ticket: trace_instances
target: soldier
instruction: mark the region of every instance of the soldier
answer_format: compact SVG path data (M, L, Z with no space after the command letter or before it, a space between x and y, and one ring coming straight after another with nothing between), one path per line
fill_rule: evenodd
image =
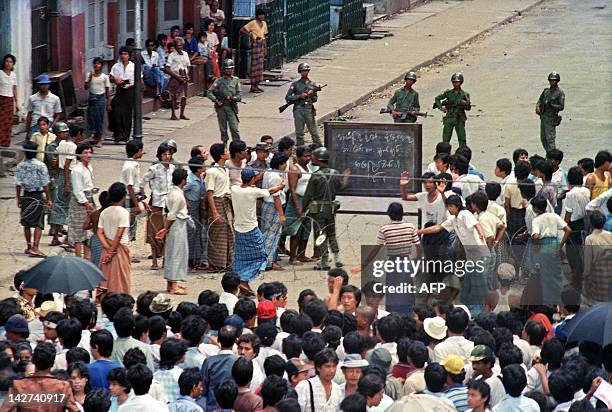
M308 77L310 71L310 67L308 63L300 63L298 67L298 72L302 75L300 79L292 83L285 98L287 103L293 103L293 113L297 146L304 145L304 126L307 127L314 143L320 146L321 142L318 132L315 118L316 112L314 105L318 98L317 93L317 87Z
M417 119L417 118L415 113L420 111L419 97L418 92L411 88L417 80L415 72L409 72L404 76L405 86L401 89L397 90L393 96L389 101L386 108L390 111L395 123L414 123ZM408 113L403 120L400 116L401 113Z
M445 91L436 97L433 107L434 109L438 108L446 114L443 120L443 142L450 142L452 135L453 128L455 129L460 146L467 146L466 140L465 125L467 117L465 111L471 110L471 105L469 93L465 92L461 87L464 80L462 73L457 72L452 75L451 80L454 88Z
M558 86L560 79L560 75L556 72L551 72L548 76L550 87L543 90L537 102L535 111L540 117L540 132L542 144L546 152L556 148L555 142L556 136L556 127L561 123L561 117L558 113L564 110L564 105L565 97L564 93Z
M207 97L214 102L222 141L226 146L229 139L227 129L229 125L233 141L240 140L238 126L239 122L238 115L238 104L241 100L240 82L238 78L233 76L234 64L233 59L226 59L223 64L223 76L216 79L212 86L207 90Z
M315 241L315 254L322 258L313 270L330 270L328 258L328 241L334 257L335 267L343 266L339 257L339 249L335 232L336 192L346 185L350 173L350 169L345 169L341 178L338 171L328 166L329 152L325 147L320 147L312 152L312 162L320 168L312 174L305 191L302 203L314 221L315 240L323 234L326 239L317 247Z

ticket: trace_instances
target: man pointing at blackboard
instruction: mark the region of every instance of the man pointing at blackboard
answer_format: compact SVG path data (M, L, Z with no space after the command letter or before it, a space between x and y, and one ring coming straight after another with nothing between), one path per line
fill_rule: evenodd
M409 72L404 76L405 86L401 89L397 90L387 104L387 108L393 118L395 123L414 123L417 119L417 114L420 110L419 97L418 93L412 87L417 79L415 72Z
M320 261L313 270L330 270L328 245L334 255L334 262L336 267L343 267L339 255L339 248L336 237L335 226L335 213L339 206L335 199L337 191L346 186L350 172L348 168L344 170L342 175L336 170L328 166L329 158L329 152L324 146L312 151L312 162L320 168L312 174L304 194L303 203L307 209L309 215L313 220L316 254L322 257ZM318 246L320 239L324 240Z

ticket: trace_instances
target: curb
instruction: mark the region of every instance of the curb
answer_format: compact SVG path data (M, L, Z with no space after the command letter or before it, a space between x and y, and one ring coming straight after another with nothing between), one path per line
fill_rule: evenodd
M511 15L480 32L435 56L405 71L417 71L422 68L430 65L450 52L495 29L500 26L509 22L519 16L523 13L541 4L547 0L539 0L521 10L513 11ZM339 116L366 101L370 98L372 94L380 92L388 88L403 79L404 73L390 80L339 108L325 114L316 119L317 124L327 122L330 118ZM293 137L296 133L292 133L287 136Z

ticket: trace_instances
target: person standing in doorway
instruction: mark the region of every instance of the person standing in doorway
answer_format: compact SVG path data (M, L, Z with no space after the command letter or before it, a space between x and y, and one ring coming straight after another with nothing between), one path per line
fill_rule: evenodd
M558 113L564 110L565 94L558 86L560 79L559 73L555 72L551 72L548 77L550 87L543 90L536 104L535 112L540 118L540 134L542 145L546 152L556 148L556 127L561 123L561 117Z
M240 33L251 35L251 67L249 76L251 85L250 92L253 93L262 93L264 90L259 87L259 83L263 81L264 62L267 51L267 46L266 37L268 34L268 28L265 19L265 11L262 9L257 9L255 15L255 19L251 21L241 28Z
M119 52L119 60L111 67L110 81L116 85L115 95L111 103L111 111L109 121L109 129L112 131L115 142L128 141L132 130L132 115L135 97L134 90L134 71L135 65L130 59L130 48L123 46Z
M316 125L314 104L318 98L316 85L308 77L311 69L308 63L300 63L298 67L298 71L300 75L300 79L292 83L285 98L287 103L293 103L293 113L297 146L304 145L304 127L307 127L314 143L320 146L321 142Z
M108 75L102 73L103 61L100 57L93 58L93 69L89 74L85 83L85 89L89 91L89 95L87 113L87 118L89 131L93 136L95 147L102 147L101 142L103 136L105 111L110 111L110 79Z
M462 89L462 85L464 81L464 77L462 73L457 72L452 75L451 80L453 88L445 91L436 97L433 108L437 108L446 114L443 119L443 141L448 143L451 139L453 129L455 129L460 146L467 146L465 127L465 123L467 119L466 111L471 110L470 94Z

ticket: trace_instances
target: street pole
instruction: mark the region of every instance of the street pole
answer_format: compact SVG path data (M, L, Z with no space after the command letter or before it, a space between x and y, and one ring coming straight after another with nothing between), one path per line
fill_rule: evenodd
M142 140L142 92L141 69L141 35L142 27L141 4L142 0L135 0L135 25L134 23L135 30L135 34L134 38L135 42L134 57L135 61L134 80L135 84L134 91L135 96L134 99L134 118L133 139Z

